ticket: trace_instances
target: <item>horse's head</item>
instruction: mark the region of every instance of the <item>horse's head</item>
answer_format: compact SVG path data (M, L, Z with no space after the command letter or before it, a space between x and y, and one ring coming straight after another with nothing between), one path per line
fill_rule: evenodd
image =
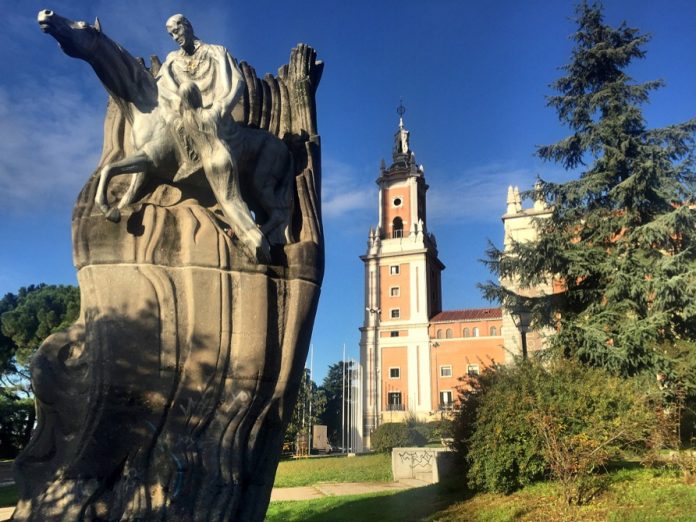
M98 18L93 26L83 21L73 21L60 16L49 10L43 10L38 13L37 20L42 31L47 33L54 37L58 42L62 50L69 56L85 60L88 60L92 54L96 41L99 37L101 32L100 24Z
M60 16L49 10L43 10L38 13L38 22L41 29L55 38L64 52L69 56L83 60L90 64L111 96L120 101L133 105L142 113L151 111L157 104L157 88L154 78L145 67L143 62L133 57L123 48L103 33L98 18L93 26L83 21L75 22ZM130 109L124 108L130 115Z

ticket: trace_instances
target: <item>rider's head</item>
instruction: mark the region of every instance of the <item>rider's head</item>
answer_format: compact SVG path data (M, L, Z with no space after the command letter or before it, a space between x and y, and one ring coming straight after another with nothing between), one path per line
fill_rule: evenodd
M172 39L176 41L181 48L188 52L192 51L195 37L191 23L186 17L181 14L175 14L168 19L166 23L166 28Z

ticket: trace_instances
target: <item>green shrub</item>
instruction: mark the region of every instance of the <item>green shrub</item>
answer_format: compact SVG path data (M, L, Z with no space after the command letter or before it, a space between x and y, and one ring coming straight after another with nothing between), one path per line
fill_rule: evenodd
M461 410L455 422L455 448L460 452L467 467L470 485L476 489L508 493L545 476L547 467L543 457L543 444L526 418L526 414L533 409L530 391L539 387L538 381L546 378L541 367L525 365L518 367L503 366L485 371L477 378L470 380L471 390L462 394Z
M34 404L32 400L26 399L12 399L5 397L0 397L0 459L9 459L14 458L27 443L34 423Z
M372 449L378 452L390 452L394 447L424 446L428 439L417 429L405 423L386 423L379 426L371 435L371 441Z
M597 484L591 477L594 471L626 447L648 439L655 426L655 405L647 399L650 386L644 381L615 378L602 370L586 368L577 363L560 361L546 367L534 362L522 362L514 366L494 368L485 372L474 382L471 390L463 394L461 412L455 423L455 445L466 462L470 485L478 489L508 493L541 478L554 477L563 484L567 501L579 503L591 497Z
M424 442L424 444L431 441L432 435L432 428L426 423L420 422L410 427L411 430L415 431Z
M449 439L453 437L453 430L454 424L452 420L448 419L440 419L442 420L428 422L428 426L430 431L429 441L434 442L439 442L443 439Z

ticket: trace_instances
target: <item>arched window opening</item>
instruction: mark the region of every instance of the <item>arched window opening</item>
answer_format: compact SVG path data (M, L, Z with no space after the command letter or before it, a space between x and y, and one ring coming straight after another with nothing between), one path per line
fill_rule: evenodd
M496 336L497 334L497 328L495 326L491 326L490 329L490 336Z
M464 337L468 337L470 336L469 329L464 327L462 336Z
M473 330L473 337L478 337L479 335L479 329L478 327L474 327Z
M446 328L446 337L447 339L451 339L453 337L453 333L452 329L448 328L447 330Z
M401 217L395 217L392 223L392 237L395 238L402 238L403 236L403 221Z
M440 329L439 328L436 332L436 338L438 339L442 339L442 330Z

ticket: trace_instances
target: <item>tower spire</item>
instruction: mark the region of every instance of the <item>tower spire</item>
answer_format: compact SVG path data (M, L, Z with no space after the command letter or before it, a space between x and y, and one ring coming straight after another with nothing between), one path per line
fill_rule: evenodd
M395 135L395 140L393 152L393 157L394 163L397 163L399 159L405 159L408 161L412 155L412 151L410 150L409 139L409 131L404 127L403 116L406 110L401 99L396 111L399 116L399 127Z
M399 129L403 129L403 115L406 111L406 109L404 105L403 106L403 101L401 98L400 103L400 104L397 108L397 114L399 114Z

